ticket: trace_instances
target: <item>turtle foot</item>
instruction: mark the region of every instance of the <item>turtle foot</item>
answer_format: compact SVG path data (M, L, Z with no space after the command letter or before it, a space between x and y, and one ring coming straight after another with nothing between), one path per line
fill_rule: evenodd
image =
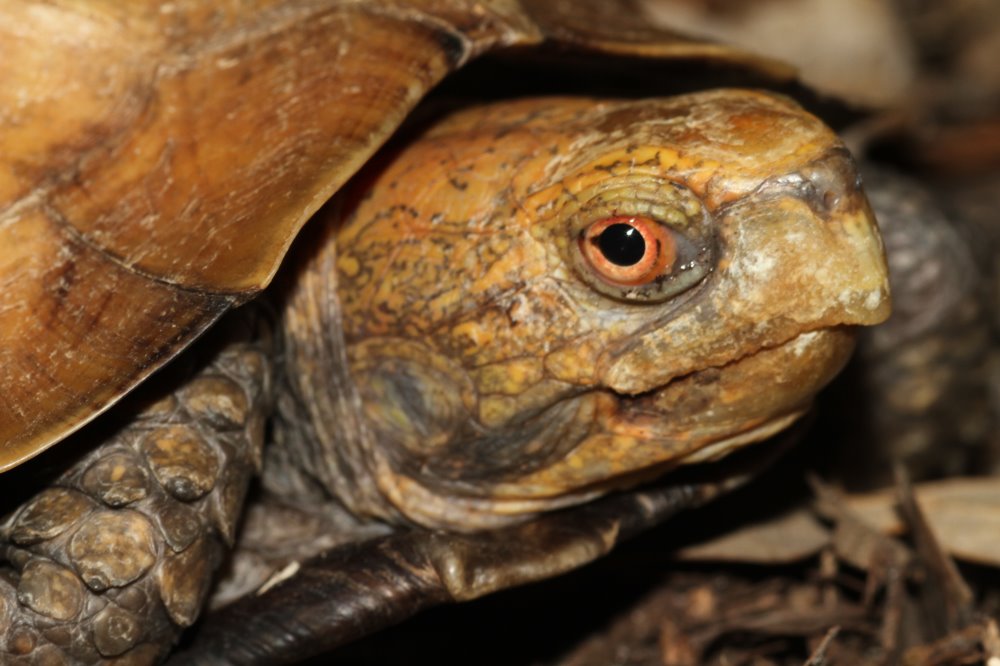
M697 506L744 480L740 478L726 484L680 485L613 496L588 505L540 517L530 522L497 530L472 534L419 531L407 531L339 546L290 569L284 580L208 615L194 631L192 643L171 658L167 665L220 666L224 664L271 666L296 663L309 656L319 655L399 622L423 610L446 603L470 600L502 589L545 579L576 568L605 554L618 543L688 507Z
M259 463L269 370L267 357L259 345L242 342L227 346L210 363L166 395L162 389L167 378L154 382L160 389L159 396L138 405L130 400L51 453L78 456L68 467L47 472L62 463L47 455L3 478L4 496L0 521L0 663L9 664L148 664L163 658L183 628L195 622L209 589L212 575L232 541L248 482ZM54 481L19 505L7 503L22 478L27 486L48 472ZM103 443L80 456L79 452L95 440Z

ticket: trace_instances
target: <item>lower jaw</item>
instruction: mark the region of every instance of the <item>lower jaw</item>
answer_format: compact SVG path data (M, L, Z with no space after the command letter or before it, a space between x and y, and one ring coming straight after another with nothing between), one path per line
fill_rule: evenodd
M805 332L781 344L735 360L721 366L707 369L676 379L659 389L634 399L621 398L616 414L610 416L607 430L615 435L636 436L640 439L687 442L692 455L706 449L711 450L700 455L701 460L717 456L710 452L763 439L788 426L808 409L816 395L837 375L849 359L854 347L854 328L841 326Z
M748 431L726 439L712 443L696 451L683 459L682 464L696 464L717 461L746 446L769 438L787 429L807 412L802 410L774 418Z
M608 492L637 485L679 466L714 461L748 445L770 437L787 428L807 411L815 394L839 372L853 350L853 333L847 327L840 327L805 333L783 344L719 367L674 380L663 388L635 399L604 395L609 410L602 433L587 438L563 458L526 475L485 484L475 496L451 492L445 488L393 472L386 463L378 475L380 488L395 506L411 520L424 525L464 531L495 527L525 520L538 513L585 502Z
M546 467L516 479L508 479L494 488L494 497L549 497L601 487L606 489L640 476L689 463L717 459L743 446L770 437L793 423L808 410L816 394L837 374L849 358L854 345L854 331L844 326L804 333L784 343L735 360L727 364L677 378L661 388L634 398L601 393L596 411L597 429L563 457Z

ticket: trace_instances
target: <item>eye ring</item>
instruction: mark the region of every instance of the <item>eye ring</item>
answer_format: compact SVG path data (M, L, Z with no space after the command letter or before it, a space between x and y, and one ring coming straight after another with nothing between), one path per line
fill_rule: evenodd
M555 239L569 264L585 287L612 299L628 303L663 303L701 283L715 268L717 242L713 217L699 197L685 186L671 181L636 177L604 181L588 190L576 191L564 206L557 207L553 218L568 227L568 233ZM622 249L613 262L601 249L602 242L592 242L618 223L633 227L642 241L641 247ZM607 238L609 248L616 235L618 241L626 240L619 228Z
M610 285L621 287L634 287L644 285L670 273L677 258L678 248L673 232L663 225L647 217L615 215L592 223L580 233L579 250L598 278Z

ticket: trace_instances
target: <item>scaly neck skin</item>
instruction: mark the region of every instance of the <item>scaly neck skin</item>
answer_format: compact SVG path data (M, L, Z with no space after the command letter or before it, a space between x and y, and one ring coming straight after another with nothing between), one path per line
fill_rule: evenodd
M330 225L314 224L306 237L313 241L302 253L303 261L284 294L282 328L284 349L281 362L282 385L277 402L275 424L275 445L268 450L263 485L280 496L313 497L321 500L333 497L357 517L398 518L398 514L379 493L371 476L366 451L370 451L370 436L363 418L361 401L347 364L340 305L337 294L336 253Z

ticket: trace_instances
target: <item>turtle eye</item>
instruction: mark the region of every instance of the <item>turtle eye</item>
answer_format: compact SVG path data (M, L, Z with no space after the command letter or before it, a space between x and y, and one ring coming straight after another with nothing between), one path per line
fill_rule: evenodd
M677 243L671 230L656 221L641 216L613 216L590 224L579 237L580 250L587 263L600 279L613 286L632 287L647 284L662 276L669 274L677 257Z
M669 300L698 284L714 270L716 243L713 219L698 196L682 185L641 176L631 180L621 179L595 186L596 192L574 192L574 199L557 213L570 233L558 241L578 278L589 288L612 299L632 303L659 303Z

